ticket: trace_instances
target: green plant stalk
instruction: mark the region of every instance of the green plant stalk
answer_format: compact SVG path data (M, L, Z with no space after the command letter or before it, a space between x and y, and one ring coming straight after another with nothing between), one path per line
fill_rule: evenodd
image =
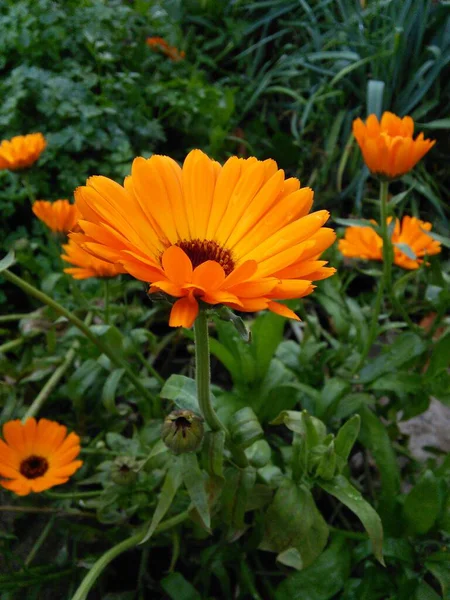
M19 287L25 292L47 305L61 315L68 319L74 325L110 359L118 368L123 368L127 377L141 395L150 401L155 400L153 396L142 384L130 368L127 363L120 358L101 340L97 338L85 323L50 297L7 269L0 274L6 279Z
M387 214L388 182L383 180L380 184L380 222L381 235L383 242L383 269L377 292L373 313L366 344L361 355L360 361L354 370L353 374L361 368L369 353L370 349L376 338L379 318L384 292L386 288L390 289L391 285L392 255L392 245L388 235Z
M34 313L25 313L21 314L17 314L1 315L0 318L0 323L4 323L23 319L24 318L28 318Z
M31 205L33 205L36 200L36 198L29 182L28 174L24 174L22 178L22 181L25 188Z
M92 491L70 492L64 493L54 492L50 490L45 491L45 496L49 498L56 499L64 500L71 499L80 499L93 498L97 497L103 493L103 490Z
M37 539L27 557L24 563L25 567L28 567L34 559L39 550L46 539L52 528L56 517L52 515L52 517L48 522Z
M218 431L223 430L226 435L227 446L231 453L234 461L239 467L244 468L248 466L248 461L244 453L231 442L229 434L226 428L222 423L215 412L211 402L210 381L210 356L207 315L201 309L194 324L196 375L197 393L201 414L212 431Z
M16 348L21 346L25 342L30 340L42 333L41 331L32 331L28 336L22 337L6 342L0 346L0 353L4 353L12 350Z
M72 344L66 355L66 357L62 364L57 368L41 390L26 412L22 420L24 422L29 418L36 416L51 393L64 375L67 370L70 366L76 355L77 350L79 346L79 341L75 340ZM90 311L87 315L84 322L86 326L89 326L92 321L93 315Z
M89 571L74 594L71 600L86 600L89 592L102 572L112 560L124 552L138 545L145 536L147 531L141 531L114 546L99 558ZM156 532L161 532L172 528L186 520L189 516L189 512L186 511L176 516L164 521L156 528Z

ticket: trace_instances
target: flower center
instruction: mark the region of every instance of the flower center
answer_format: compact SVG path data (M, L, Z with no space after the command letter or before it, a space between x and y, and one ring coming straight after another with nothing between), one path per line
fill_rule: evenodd
M224 270L225 275L229 275L234 269L234 262L232 256L231 251L221 246L214 241L210 240L201 240L197 238L192 240L182 240L176 244L179 247L183 250L190 259L194 269L201 264L209 260L214 261L220 264Z
M20 467L20 473L28 479L35 479L44 475L47 471L49 466L47 460L43 457L35 455L31 455L26 459L21 462Z

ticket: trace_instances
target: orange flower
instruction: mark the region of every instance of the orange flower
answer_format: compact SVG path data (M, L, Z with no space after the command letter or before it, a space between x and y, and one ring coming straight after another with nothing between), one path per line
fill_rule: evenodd
M159 37L150 37L146 39L147 45L153 49L160 51L174 61L178 61L185 58L185 51L180 51L175 47L170 46L163 38Z
M80 217L80 213L75 205L70 203L67 199L60 199L52 203L52 202L42 200L34 202L32 208L34 214L42 221L54 232L58 232L67 233L76 227L77 222Z
M414 217L404 216L401 223L397 220L391 237L394 250L394 263L405 269L418 269L423 262L423 257L441 253L441 244L425 233L433 228L430 223L422 221ZM382 261L383 257L382 249L383 245L382 239L371 227L350 227L346 229L344 238L339 241L339 249L345 257L357 258ZM403 249L413 253L417 258L413 258L404 252ZM386 221L390 223L391 217Z
M73 278L78 280L96 277L100 277L104 278L113 277L120 273L125 272L122 267L99 259L84 250L74 242L71 239L68 244L62 246L65 252L61 257L64 261L77 266L69 268L65 268L64 272L70 274Z
M46 146L46 141L44 137L40 132L23 136L16 136L9 140L3 140L0 144L0 170L8 169L9 170L16 170L28 167L36 161Z
M7 479L0 479L1 486L21 496L27 495L31 492L40 492L57 485L63 484L84 464L79 460L75 460L80 451L80 438L73 432L67 435L67 428L55 422L44 419L37 421L33 418L29 418L24 425L20 420L9 421L3 425L3 436L5 441L0 439L0 476Z
M77 206L82 214L79 224L84 233L71 234L71 238L98 258L120 265L135 278L150 283L149 293L163 292L177 299L172 309L169 325L191 327L198 313L198 299L211 305L222 304L243 311L259 311L267 308L281 315L298 318L290 309L276 301L306 296L313 291L312 281L332 276L336 269L325 267L326 262L319 260L320 254L333 243L335 236L333 230L322 227L330 215L325 209L308 215L313 202L313 190L301 187L296 178L285 179L284 173L273 160L230 158L223 167L199 150L193 150L187 157L182 168L170 157L154 155L150 159L136 158L133 163L131 176L127 177L123 187L107 178L98 176L92 177L75 192Z
M361 149L365 163L372 173L381 177L392 179L399 177L410 171L416 164L431 148L435 144L434 140L425 140L422 133L413 141L414 123L412 118L408 116L401 118L390 112L385 112L382 116L380 123L374 114L369 116L365 124L358 118L353 123L353 133Z

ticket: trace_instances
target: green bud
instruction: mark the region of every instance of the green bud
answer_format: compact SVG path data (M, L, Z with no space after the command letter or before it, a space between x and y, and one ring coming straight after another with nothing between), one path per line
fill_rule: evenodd
M119 456L114 460L111 471L111 479L115 484L126 486L133 484L136 480L141 463L132 457L126 456Z
M249 461L252 466L258 469L263 467L268 464L271 458L271 450L269 445L266 440L258 440L245 450L245 453Z
M161 437L166 446L176 454L191 452L195 452L200 446L202 442L204 433L203 418L188 410L175 410L166 417L162 427Z

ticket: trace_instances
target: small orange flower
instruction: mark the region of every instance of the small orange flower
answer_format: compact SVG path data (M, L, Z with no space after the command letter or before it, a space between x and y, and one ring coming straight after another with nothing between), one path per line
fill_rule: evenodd
M174 61L178 61L185 58L185 51L180 51L175 47L170 46L163 38L159 37L149 37L146 41L148 46L155 50L160 51Z
M64 269L64 272L70 274L73 278L78 280L96 277L107 278L115 276L126 271L122 267L99 259L84 250L70 239L69 243L62 246L65 253L60 256L64 261L77 266Z
M175 299L169 322L171 326L192 327L199 310L198 300L213 305L223 304L238 310L251 312L267 309L284 316L298 319L294 312L278 301L304 297L314 290L312 282L332 276L336 270L328 267L319 255L335 240L334 231L323 226L330 216L326 209L309 214L313 203L313 190L300 187L299 179L287 178L273 160L259 161L255 158L243 159L232 157L222 166L197 149L187 155L182 168L170 157L154 155L149 159L135 158L131 175L125 179L124 187L105 177L96 176L88 179L86 186L75 190L76 202L82 216L79 225L84 233L73 233L69 236L84 249L101 259L120 265L132 276L150 284L149 293L164 292Z
M54 486L66 483L69 479L83 464L81 460L75 460L80 452L80 438L73 432L67 435L67 428L59 423L45 419L37 421L33 418L29 418L24 425L20 420L13 420L3 424L3 436L5 441L0 439L0 476L6 479L0 479L1 486L21 496L27 495L31 492L41 492Z
M386 112L382 115L380 123L374 113L369 116L365 124L358 118L353 123L353 133L360 147L365 163L372 173L383 178L394 179L399 177L410 171L416 164L431 148L435 144L434 140L425 139L422 133L413 141L414 123L412 118L408 116L401 118L390 112Z
M441 244L425 233L433 228L430 223L422 221L414 217L404 216L401 225L397 218L392 235L392 241L394 252L394 264L409 270L418 269L423 262L423 257L441 253ZM344 239L339 240L339 249L345 257L358 258L366 260L383 260L383 240L371 227L355 227L346 228ZM416 258L407 255L402 249L402 244L407 246ZM391 217L386 221L390 223Z
M35 162L46 147L46 141L44 137L40 132L23 136L16 136L9 140L3 140L0 144L0 170L16 170L31 166Z
M34 202L32 208L34 214L54 232L67 233L74 229L80 216L80 214L76 205L72 204L66 199L61 199L51 202L42 200Z

